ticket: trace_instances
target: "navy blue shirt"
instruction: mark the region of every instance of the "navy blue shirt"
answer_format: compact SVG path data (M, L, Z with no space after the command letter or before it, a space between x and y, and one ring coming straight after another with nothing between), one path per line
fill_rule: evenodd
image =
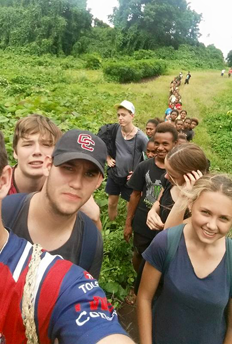
M225 254L221 261L214 271L204 278L197 277L195 273L187 251L184 235L182 234L179 246L175 255L170 263L169 267L164 276L164 283L161 294L155 304L153 311L153 344L223 344L226 330L226 321L225 310L230 297L230 285L227 272L227 254ZM159 233L153 240L151 244L143 254L144 259L147 261L159 271L162 272L165 258L167 251L167 230Z

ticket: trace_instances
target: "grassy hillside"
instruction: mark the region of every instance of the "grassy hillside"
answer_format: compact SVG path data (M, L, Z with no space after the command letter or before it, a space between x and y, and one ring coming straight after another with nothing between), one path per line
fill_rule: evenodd
M114 105L125 99L132 101L136 108L135 124L144 130L147 119L154 117L163 117L167 105L169 85L170 81L178 74L180 70L172 71L167 75L137 83L126 84L108 83L104 80L102 70L92 71L83 69L83 61L70 57L64 59L47 56L40 57L0 52L0 128L4 133L10 160L13 164L11 143L14 125L18 119L31 113L40 113L51 117L64 131L77 127L97 132L99 127L104 124L116 121L116 111ZM220 76L220 70L214 71L201 70L203 71L191 71L192 77L189 85L181 85L180 92L182 96L183 106L187 111L190 117L196 117L200 119L200 124L196 131L194 141L202 147L211 161L212 169L222 171L231 172L232 168L231 156L232 150L232 116L226 113L232 109L232 79ZM113 301L117 305L117 299L123 299L134 280L134 273L131 262L132 246L124 242L122 232L125 220L125 203L121 201L118 220L110 223L107 214L107 197L104 191L104 182L102 188L96 192L95 197L101 208L103 227L103 235L105 247L102 275L100 282L103 288L112 295ZM182 70L185 75L187 70Z

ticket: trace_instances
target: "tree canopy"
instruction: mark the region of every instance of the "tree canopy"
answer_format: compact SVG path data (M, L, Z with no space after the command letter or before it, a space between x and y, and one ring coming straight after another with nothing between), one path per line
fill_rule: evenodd
M73 46L79 39L86 30L90 30L91 26L92 16L86 9L86 0L2 0L0 7L0 47L4 48L7 46L30 46L32 51L40 50L42 52L48 52L57 54L62 52L69 55Z
M119 8L114 8L114 13L111 19L116 28L119 27L124 31L124 39L123 46L128 49L140 48L147 49L162 45L165 46L170 45L176 48L181 44L196 44L199 36L199 26L202 16L191 9L185 0L119 0Z

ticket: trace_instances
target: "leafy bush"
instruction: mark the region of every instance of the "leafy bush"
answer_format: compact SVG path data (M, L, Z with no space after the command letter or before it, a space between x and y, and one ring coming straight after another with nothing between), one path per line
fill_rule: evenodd
M1 87L5 87L8 86L8 80L4 78L0 77L0 85Z
M126 205L124 200L120 199L118 212L117 221L110 222L108 217L107 196L104 191L105 181L99 190L97 190L94 197L101 209L101 218L103 229L102 233L104 244L104 256L99 283L108 295L108 297L115 307L125 298L131 288L134 284L136 274L131 263L132 255L132 243L128 244L123 238L123 228L125 223L126 211Z
M135 60L150 59L155 58L156 56L156 55L155 51L149 50L139 49L141 50L139 50L135 52L134 52L133 56Z
M83 59L84 59L86 63L85 64L85 68L93 70L96 70L101 68L101 61L100 57L94 54L87 54L85 55L84 55Z
M118 62L107 62L103 68L103 71L106 79L122 83L133 82L139 81L143 78L157 76L163 74L166 69L166 64L161 61L154 60L150 60L128 61L129 62L124 61Z
M223 170L228 173L231 173L232 167L232 162L231 158L232 154L232 111L228 111L227 113L215 114L207 116L204 121L207 126L208 132L211 138L211 143L213 150L223 161ZM232 106L232 101L231 104Z

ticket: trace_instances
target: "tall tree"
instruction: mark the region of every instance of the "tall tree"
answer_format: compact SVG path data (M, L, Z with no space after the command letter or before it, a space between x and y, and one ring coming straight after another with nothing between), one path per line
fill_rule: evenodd
M176 48L181 44L187 43L194 44L198 41L199 33L199 28L198 26L201 20L201 15L190 9L188 3L184 0L119 0L119 9L115 8L112 18L115 27L121 27L125 33L125 43L128 49L131 44L135 46L140 45L140 48L151 48L157 45L171 45ZM134 40L131 41L131 32L133 32ZM127 33L130 37L130 41L127 40Z
M230 50L226 58L226 60L229 66L232 66L232 50Z
M0 47L5 47L9 45L18 46L32 45L32 47L37 47L39 51L44 52L58 53L63 52L68 55L71 52L74 45L86 31L91 30L92 15L86 10L87 0L3 0L0 3Z

